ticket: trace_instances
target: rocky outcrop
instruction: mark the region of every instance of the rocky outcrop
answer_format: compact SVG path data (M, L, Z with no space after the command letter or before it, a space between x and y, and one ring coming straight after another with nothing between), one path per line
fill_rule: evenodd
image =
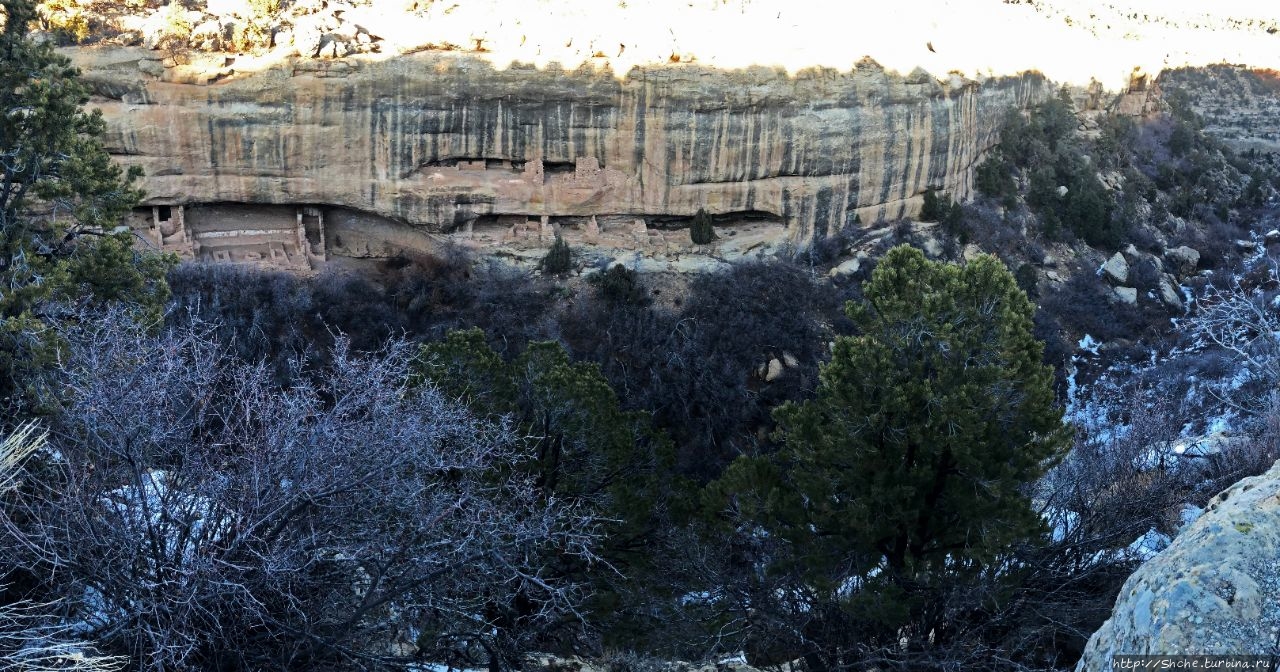
M691 216L700 208L714 215L771 219L787 227L787 237L798 243L853 224L914 213L929 186L963 199L973 191L973 168L996 138L1004 110L1042 100L1051 90L1043 77L1030 75L977 82L955 76L941 82L921 72L899 77L866 60L847 73L815 68L793 76L765 67L726 71L685 64L634 69L620 77L607 70L512 67L502 70L462 54L426 52L383 59L285 60L252 72L241 71L232 56L203 74L192 67L169 67L157 78L155 53L135 48L80 48L68 52L84 72L108 123L107 145L122 163L144 167L148 205L255 203L338 206L374 214L431 232L448 232L509 218L628 216L650 223Z
M1222 140L1238 152L1253 150L1260 152L1280 152L1280 71L1234 65L1212 65L1200 68L1181 68L1165 71L1159 78L1160 86L1167 91L1176 91L1183 95L1194 111L1203 118L1205 132Z
M1138 569L1124 584L1111 618L1091 637L1077 671L1111 671L1113 654L1199 655L1275 655L1278 649L1277 634L1280 630L1280 462L1267 473L1238 482L1211 500L1204 514L1179 534L1170 547Z

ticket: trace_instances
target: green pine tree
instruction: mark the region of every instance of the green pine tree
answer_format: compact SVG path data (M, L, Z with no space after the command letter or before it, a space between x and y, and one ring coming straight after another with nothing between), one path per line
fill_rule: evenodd
M37 15L32 0L2 0L4 26L0 34L0 283L6 290L0 293L0 399L14 403L14 393L23 390L36 372L56 354L57 341L50 328L67 307L96 302L125 302L139 308L147 319L157 319L169 294L164 276L172 260L134 251L129 233L108 234L143 195L132 183L142 174L137 169L126 172L113 162L99 139L106 129L100 113L81 109L89 100L89 89L79 79L79 72L47 42L36 43L26 33Z
M700 208L695 215L690 228L690 234L692 242L697 245L704 245L709 244L716 239L711 217L705 210Z
M783 449L775 460L741 458L709 492L717 512L731 511L788 542L792 554L773 563L772 572L794 572L819 595L821 628L809 620L810 637L821 644L808 651L811 666L828 667L846 659L853 647L879 644L899 654L946 644L951 635L946 595L983 577L990 584L1001 584L992 571L1012 548L1042 535L1042 525L1024 491L1064 451L1068 437L1052 389L1052 369L1041 363L1042 344L1032 336L1033 307L1003 264L988 255L961 266L929 262L920 251L901 245L888 252L864 288L865 302L846 306L857 335L838 338L813 400L781 406L776 412Z
M560 274L569 271L572 267L572 251L568 245L561 236L557 235L552 246L542 260L541 265L543 272L550 274Z
M555 571L591 583L595 593L590 605L598 625L616 633L627 627L643 630L643 625L622 623L638 610L621 606L655 598L668 583L658 570L663 537L691 515L692 499L675 471L673 446L644 413L622 410L617 396L595 363L573 362L562 346L553 342L532 343L510 363L488 347L482 330L453 331L443 340L422 346L418 374L450 395L462 398L479 414L512 420L530 443L534 461L522 465L546 498L586 508L600 517L606 537L598 552L605 563L594 568L562 558L555 560Z
M930 188L925 191L923 198L923 203L919 218L923 222L938 222L946 216L946 207L943 201L939 198L937 190L933 188Z

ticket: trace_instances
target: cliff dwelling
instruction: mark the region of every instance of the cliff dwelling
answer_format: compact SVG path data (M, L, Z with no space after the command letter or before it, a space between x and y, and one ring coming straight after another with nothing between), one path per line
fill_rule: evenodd
M537 260L558 236L579 249L597 249L602 257L630 252L668 261L687 254L732 258L770 248L787 234L783 216L759 209L733 210L712 215L719 239L707 246L694 246L687 231L694 217L661 211L632 213L620 210L635 179L602 166L596 157L580 157L572 162L519 161L491 158L443 158L418 167L409 178L426 181L426 196L415 203L434 224L417 225L371 212L325 204L254 204L246 203L158 204L136 210L130 223L137 233L157 249L198 261L242 263L293 271L315 270L331 257L386 258L405 252L431 252L448 242L485 254L500 254L516 259Z
M132 222L133 228L157 249L176 254L181 258L212 262L238 262L292 270L310 270L326 258L324 208L312 206L231 204L203 204L199 205L159 205L135 211Z

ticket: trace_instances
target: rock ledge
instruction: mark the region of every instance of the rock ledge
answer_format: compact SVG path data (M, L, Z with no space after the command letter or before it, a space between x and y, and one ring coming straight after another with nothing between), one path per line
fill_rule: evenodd
M1124 584L1111 617L1090 639L1077 671L1111 670L1111 657L1120 654L1197 655L1274 655L1277 651L1277 635L1280 631L1280 462L1267 473L1240 481L1212 499L1203 515L1180 534L1169 548L1138 569Z

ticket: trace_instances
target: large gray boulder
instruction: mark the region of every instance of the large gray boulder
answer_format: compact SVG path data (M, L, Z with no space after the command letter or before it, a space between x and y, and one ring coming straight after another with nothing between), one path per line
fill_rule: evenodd
M865 261L869 258L865 253L859 252L858 254L834 267L828 273L829 277L845 277L857 274L861 269Z
M1183 297L1176 279L1171 274L1165 273L1160 276L1158 288L1162 302L1170 308L1181 310L1184 308Z
M1167 250L1164 254L1164 258L1169 268L1180 277L1185 277L1194 273L1200 260L1200 255L1198 251L1185 245Z
M1137 306L1137 289L1130 287L1116 287L1112 289L1115 298L1119 303L1130 306Z
M1126 260L1122 254L1118 252L1104 263L1101 269L1104 275L1108 277L1113 283L1122 285L1127 282L1129 274L1129 266Z
M1265 474L1240 481L1212 499L1203 515L1181 532L1169 547L1137 570L1124 584L1111 617L1090 639L1077 672L1111 671L1112 656L1120 654L1153 655L1267 655L1276 651L1280 620L1280 462Z

